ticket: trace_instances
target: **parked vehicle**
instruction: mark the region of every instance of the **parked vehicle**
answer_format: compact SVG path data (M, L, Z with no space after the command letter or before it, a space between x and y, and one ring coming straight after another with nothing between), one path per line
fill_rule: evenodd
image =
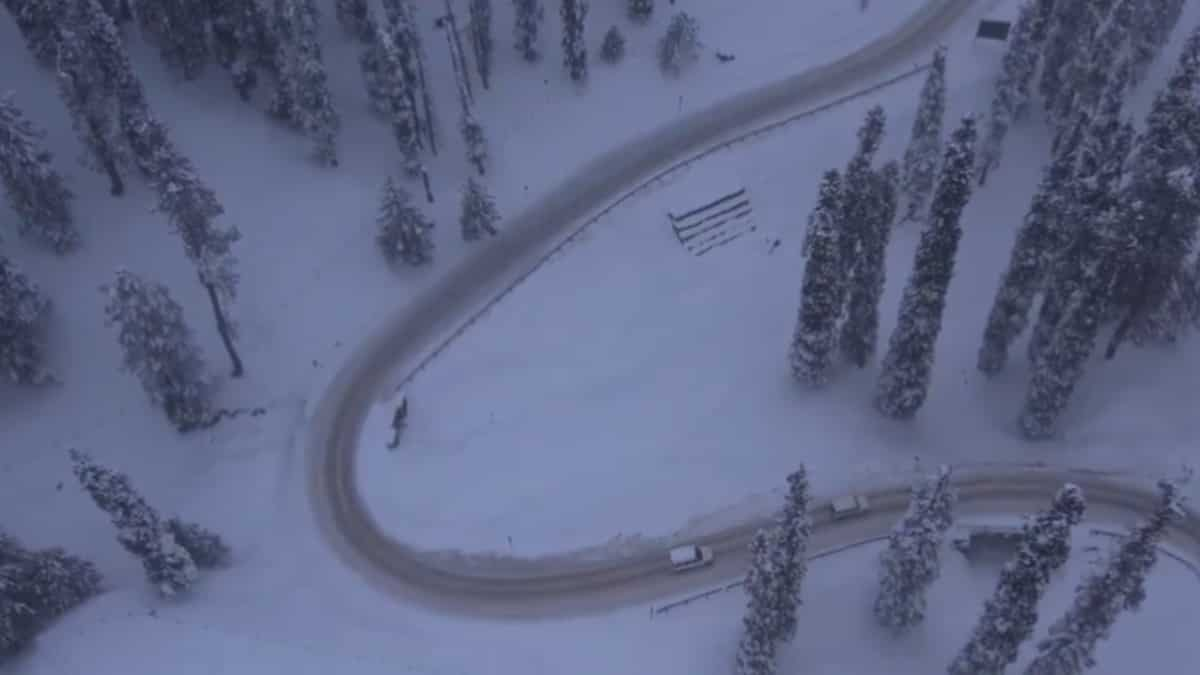
M674 572L681 572L712 564L714 557L711 547L695 545L686 545L670 549L669 556Z
M862 495L847 495L833 500L831 503L831 509L835 520L838 520L849 517L862 514L869 510L869 502L867 497Z
M1021 524L1011 525L962 525L956 528L951 538L951 545L957 550L970 557L972 553L992 551L1010 553L1019 545L1024 533Z

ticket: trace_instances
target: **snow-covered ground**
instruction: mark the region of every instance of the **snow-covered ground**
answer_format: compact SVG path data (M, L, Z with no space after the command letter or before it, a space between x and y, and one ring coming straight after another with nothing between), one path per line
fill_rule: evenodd
M510 625L436 617L380 597L329 554L309 518L300 458L308 406L341 357L389 310L411 298L461 258L457 191L466 173L444 37L433 29L425 36L445 150L432 165L439 258L430 269L387 270L373 243L375 208L385 174L399 172L399 156L383 125L368 115L354 46L339 34L330 2L322 2L331 87L343 119L340 168L323 170L306 161L307 143L236 100L218 68L197 83L174 83L131 29L131 49L155 110L239 227L240 295L234 310L249 376L223 384L221 406L267 406L266 416L226 421L213 431L180 437L150 408L133 378L118 372L117 341L103 323L99 287L119 264L170 286L218 373L227 367L192 269L137 179L124 199L109 198L103 180L73 162L80 151L49 74L34 67L6 14L0 14L0 87L16 89L17 103L50 132L49 145L72 190L85 248L69 258L56 259L15 238L2 205L3 251L18 261L54 301L50 355L65 384L41 390L0 386L0 525L34 547L61 545L98 563L110 590L55 625L14 669L23 675L90 673L395 672L429 675L637 671L722 673L739 624L741 599L733 595L658 619L648 632L645 606L602 618ZM946 327L960 347L942 346L935 398L913 428L882 426L865 407L870 376L847 377L825 394L800 397L786 387L782 361L799 283L798 236L820 169L845 162L865 100L724 153L608 219L447 353L414 388L413 426L403 451L386 457L374 437L365 446L380 479L369 486L408 514L385 513L396 532L420 545L498 548L509 533L521 553L596 543L618 532L661 533L775 487L782 467L808 460L823 492L864 462L957 456L951 442L972 446L969 456L1017 459L1059 450L1050 445L1024 449L1008 434L1017 389L1004 385L951 387L977 340L987 299L1040 162L1036 131L1015 133L1004 169L980 197L952 298L967 328ZM653 45L670 15L662 1L650 27L628 27L615 3L593 3L588 32L594 60L587 92L578 93L561 72L556 15L547 12L544 62L528 67L510 52L508 2L496 2L497 82L477 103L494 155L488 181L504 214L527 204L592 155L707 102L844 54L893 27L918 6L916 0L875 0L864 15L857 0L723 2L685 0L710 48L737 54L734 63L718 64L710 52L678 82L665 82L652 65ZM74 485L65 454L74 446L127 473L152 504L219 530L235 548L234 568L207 577L190 598L165 604L145 586L139 564L118 547L108 521ZM1103 439L1096 462L1119 450L1128 465L1160 458L1196 434L1181 390L1190 373L1177 358L1129 352L1116 367L1097 370L1076 404L1073 446ZM670 236L663 212L682 209L735 182L751 190L758 232L702 258L688 258ZM910 82L881 97L893 118L887 155L897 155L917 83ZM594 58L601 34L619 21L630 41L626 62L613 68ZM490 339L503 340L507 371L473 368L462 352ZM916 233L898 234L888 303L894 304ZM965 74L954 94L959 106L986 94L986 77ZM998 49L961 40L954 54L994 65ZM1170 564L1164 561L1144 617L1167 599ZM1144 426L1170 444L1119 446ZM825 583L852 583L819 570L809 586L814 608ZM687 406L720 404L726 426ZM568 368L573 385L540 391ZM427 28L441 3L418 3ZM708 364L709 344L737 347ZM784 245L767 256L767 234L777 232ZM1139 407L1106 417L1119 398ZM669 353L652 342L676 340ZM872 441L879 451L850 451Z
M1031 445L1016 434L1015 421L1029 375L1022 358L992 382L974 368L984 323L1015 234L1048 153L1046 133L1034 123L1010 133L1005 161L967 206L956 277L951 287L930 398L914 423L889 423L870 406L878 368L842 372L827 390L812 393L795 386L785 360L799 301L802 232L823 170L844 166L856 143L854 134L867 108L881 102L890 116L881 159L899 157L906 144L920 77L720 152L665 179L661 185L604 216L578 241L490 311L409 385L410 419L400 451L385 452L392 407L381 404L367 422L359 467L361 482L375 516L398 537L417 546L537 554L583 547L637 534L658 536L705 525L705 516L743 515L776 501L763 499L798 462L805 462L822 494L832 494L866 471L902 465L918 455L928 462L1003 460L1149 469L1192 454L1189 441L1200 433L1188 396L1200 352L1193 341L1172 350L1128 350L1112 363L1099 362L1090 370L1066 417L1061 441ZM677 241L666 214L683 212L745 187L757 230L697 258ZM995 50L961 39L949 53L947 128L968 112L985 112L993 80ZM910 272L919 228L911 223L897 226L889 251L888 282L881 314L881 351L894 324L900 295ZM1143 86L1130 106L1139 119L1154 90ZM1168 50L1157 64L1160 77L1172 64L1176 51Z
M367 675L398 673L419 675L497 675L515 672L552 673L566 669L586 675L636 671L712 675L730 672L745 598L739 588L652 616L650 607L636 607L610 615L559 622L465 624L416 615L408 609L378 607L371 598L325 596L326 605L304 609L304 615L325 614L331 619L314 632L284 611L302 606L290 603L265 616L260 608L233 606L217 617L202 611L219 602L231 602L228 579L218 578L196 602L201 608L164 610L156 616L129 613L127 597L103 597L74 613L44 638L25 675L58 675L103 672L96 664L120 664L123 675L160 672L165 663L178 675L249 672L306 675L335 671ZM796 638L780 654L779 671L837 675L848 673L928 673L942 670L966 638L996 579L998 564L969 564L951 548L943 551L943 574L930 591L928 620L910 636L895 640L874 625L870 612L876 580L876 557L882 544L868 544L811 563ZM1200 586L1193 572L1164 554L1148 581L1148 598L1140 612L1122 614L1110 639L1100 645L1095 675L1134 673L1150 652L1158 664L1194 663L1200 650L1193 637ZM1074 585L1097 553L1084 550L1089 546L1107 547L1112 540L1079 532L1072 562L1052 583L1042 603L1038 637L1068 605ZM307 588L297 587L292 591L306 601L313 600ZM354 582L336 575L327 585ZM438 660L425 665L430 654L438 654ZM271 623L254 622L269 615ZM1022 660L1032 654L1027 644Z

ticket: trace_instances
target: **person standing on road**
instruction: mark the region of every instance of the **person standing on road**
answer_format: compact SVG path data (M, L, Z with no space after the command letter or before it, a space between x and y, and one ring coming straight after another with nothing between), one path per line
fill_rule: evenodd
M400 404L395 411L392 421L391 426L394 433L392 442L388 444L388 449L394 449L398 447L400 435L406 424L407 410L407 397L403 396Z

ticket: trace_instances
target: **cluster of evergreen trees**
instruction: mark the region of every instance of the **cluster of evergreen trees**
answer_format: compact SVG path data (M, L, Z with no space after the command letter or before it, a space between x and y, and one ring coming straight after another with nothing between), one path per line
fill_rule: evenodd
M966 643L947 667L948 675L1001 675L1017 658L1021 645L1032 637L1039 618L1038 606L1054 575L1070 559L1072 527L1081 522L1087 505L1081 488L1067 483L1055 494L1047 510L1025 518L1015 556L1003 566L996 585ZM1182 483L1190 478L1190 472L1180 481L1159 480L1159 501L1152 514L1123 537L1118 548L1077 586L1074 603L1049 629L1047 637L1036 643L1036 656L1027 667L1025 675L1078 675L1095 664L1094 649L1107 636L1123 608L1136 610L1145 598L1145 581L1157 558L1157 546L1168 525L1183 515ZM775 525L757 532L751 544L751 565L744 582L748 601L734 669L738 675L773 675L778 649L795 636L803 581L807 572L806 550L812 527L808 509L808 481L803 467L789 476L785 506ZM880 556L879 585L873 608L876 623L895 636L906 635L926 619L928 590L940 575L941 554L946 534L953 524L957 497L949 467L942 466L933 475L920 475L912 486L907 511L893 529Z
M147 580L163 597L175 597L189 589L197 578L198 570L216 569L230 564L232 553L220 536L198 525L173 517L165 519L136 492L125 475L99 465L87 454L73 449L70 453L74 473L81 486L111 519L122 547L141 561ZM0 662L29 646L38 632L56 618L101 591L102 577L93 564L58 549L29 551L7 533L0 531Z
M1200 71L1200 28L1192 33L1168 82L1157 95L1139 133L1122 109L1130 89L1139 82L1179 18L1177 3L1146 3L1135 0L1097 2L1030 2L1021 11L992 104L992 117L979 170L981 181L1000 158L999 147L1009 125L1025 111L1039 66L1038 90L1055 133L1052 156L1023 221L984 330L977 368L990 377L1005 369L1010 348L1032 323L1028 352L1033 372L1019 421L1023 435L1032 439L1052 437L1106 325L1113 327L1104 355L1111 360L1124 342L1173 341L1200 318L1200 276L1194 252L1200 205L1192 176L1200 156L1200 135L1195 88Z
M1200 100L1194 91L1200 72L1200 28L1186 43L1175 72L1156 98L1140 134L1122 114L1123 103L1179 19L1179 4L1121 0L1099 2L1030 0L1020 9L981 139L973 117L964 118L943 148L942 127L945 110L945 49L935 51L898 177L894 168L870 169L883 127L883 111L872 109L860 132L860 147L844 172L830 171L824 175L803 246L807 257L799 316L790 351L791 370L798 380L817 387L830 381L838 350L847 362L864 368L874 355L886 249L898 198L906 200L902 221L923 220L924 227L895 328L882 361L875 403L881 414L900 419L914 417L927 397L942 319L962 229L960 219L975 180L982 184L1000 161L1003 142L1012 124L1027 115L1033 93L1040 95L1054 134L1052 157L1023 222L985 328L977 368L990 376L1005 368L1010 347L1031 322L1033 326L1028 353L1034 369L1019 422L1022 433L1032 439L1051 437L1106 323L1115 327L1104 354L1111 359L1124 342L1173 341L1200 318L1200 259L1194 252L1200 209L1195 167L1200 164Z

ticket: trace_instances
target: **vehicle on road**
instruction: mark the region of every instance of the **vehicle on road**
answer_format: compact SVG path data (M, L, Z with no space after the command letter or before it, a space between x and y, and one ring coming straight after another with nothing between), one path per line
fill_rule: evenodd
M712 564L714 557L711 547L695 545L686 545L670 549L669 556L674 572L682 572Z
M961 553L968 557L981 552L995 552L1008 554L1017 549L1024 534L1022 526L1018 524L1006 525L961 525L956 528L950 539L952 546Z
M869 502L867 497L862 495L847 495L833 500L831 503L831 508L835 521L853 516L862 514L869 510Z

